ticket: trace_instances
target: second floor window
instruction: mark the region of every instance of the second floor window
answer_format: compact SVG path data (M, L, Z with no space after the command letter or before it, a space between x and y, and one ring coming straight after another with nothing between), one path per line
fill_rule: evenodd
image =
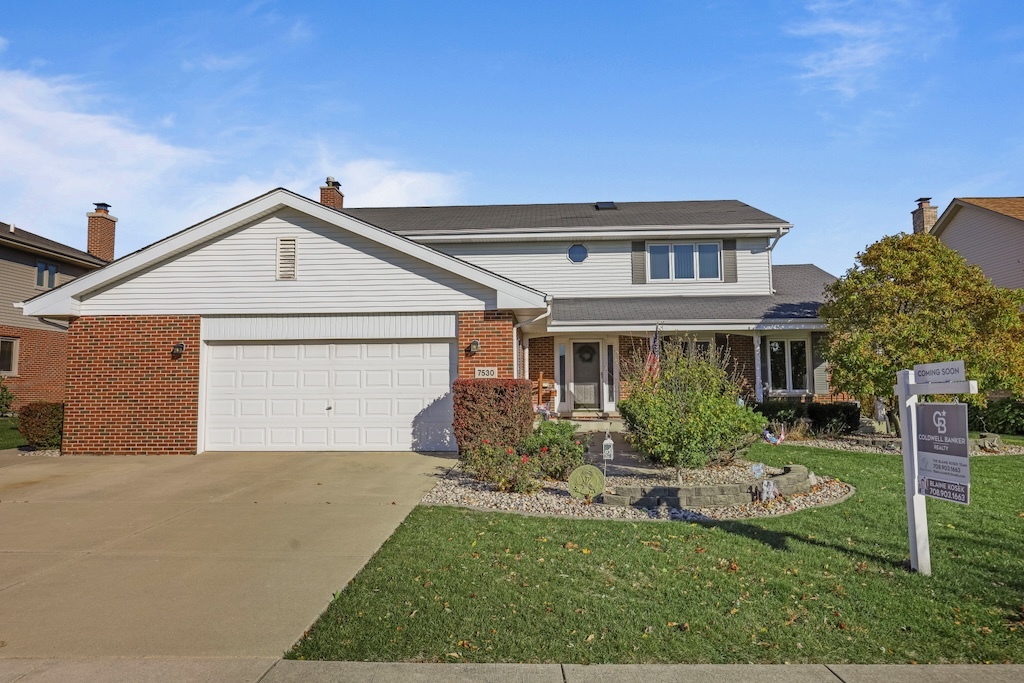
M721 248L718 242L701 243L652 244L648 245L649 270L649 280L654 281L677 280L721 280Z
M39 261L37 265L36 286L40 288L52 289L57 286L57 281L58 265Z

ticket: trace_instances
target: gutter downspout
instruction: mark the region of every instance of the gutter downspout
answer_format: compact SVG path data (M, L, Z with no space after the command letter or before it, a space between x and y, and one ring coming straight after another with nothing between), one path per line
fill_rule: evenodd
M551 297L547 296L547 309L544 313L532 319L518 323L513 326L513 334L512 338L513 348L513 358L514 362L513 377L518 380L520 374L518 349L519 347L519 330L523 326L537 322L551 315L552 309ZM524 363L524 370L528 369L528 363ZM526 352L524 349L524 356Z
M770 293L775 294L776 292L773 281L772 258L772 253L775 247L784 235L782 228L779 228L776 236L773 241L771 241L767 250L769 257L769 279Z

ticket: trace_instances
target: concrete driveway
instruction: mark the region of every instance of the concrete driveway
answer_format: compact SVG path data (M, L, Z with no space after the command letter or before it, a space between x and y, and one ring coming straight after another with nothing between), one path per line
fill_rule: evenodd
M280 657L327 606L334 591L344 587L389 536L453 460L408 453L207 454L193 457L34 457L0 451L0 643L0 658L179 656L202 657Z

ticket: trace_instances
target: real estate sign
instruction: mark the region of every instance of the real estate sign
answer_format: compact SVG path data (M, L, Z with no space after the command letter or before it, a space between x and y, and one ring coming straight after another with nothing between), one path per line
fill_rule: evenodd
M963 504L969 504L970 469L969 464L968 417L967 404L927 403L916 405L917 424L918 488L920 494Z

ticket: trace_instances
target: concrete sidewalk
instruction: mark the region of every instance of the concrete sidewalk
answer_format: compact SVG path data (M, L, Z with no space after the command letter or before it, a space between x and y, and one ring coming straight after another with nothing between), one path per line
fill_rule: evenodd
M1024 680L1024 665L676 665L670 665L438 664L279 661L267 658L134 658L130 659L0 659L0 683L33 683L127 681L135 683L339 683L344 682L373 683L479 683L673 683L691 681L697 683L1017 683Z

